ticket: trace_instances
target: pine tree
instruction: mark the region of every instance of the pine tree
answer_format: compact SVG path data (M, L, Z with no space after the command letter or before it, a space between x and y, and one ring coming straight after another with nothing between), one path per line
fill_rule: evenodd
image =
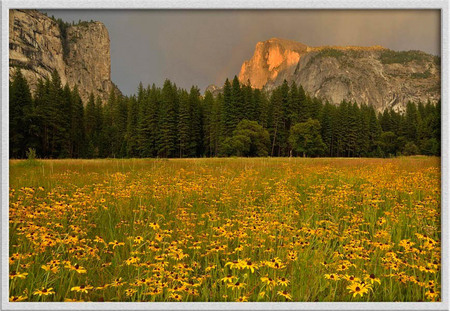
M72 101L70 138L71 136L71 149L70 151L71 157L77 158L85 156L85 143L84 120L84 109L82 100L79 94L77 85L75 85L72 91L71 96Z
M419 116L416 105L412 102L408 102L406 108L405 122L406 130L406 138L411 142L415 144L417 143L418 139L418 132Z
M293 124L300 122L301 103L300 100L299 90L294 80L291 84L289 92L288 105L287 111L288 119L288 126L286 127L290 128Z
M196 87L193 86L190 91L189 96L190 118L190 131L191 139L189 143L189 157L197 157L201 155L203 151L203 113L200 98L200 90Z
M368 110L369 120L369 131L368 135L369 139L369 152L370 152L372 156L379 156L377 152L379 145L379 139L382 131L381 126L377 118L376 113L373 107L374 106L369 106Z
M9 127L10 131L9 136L9 158L23 158L30 142L27 138L30 133L30 117L32 113L33 105L30 89L26 80L19 69L17 69L13 76L9 91L10 96L9 105Z
M61 98L60 114L60 118L61 126L59 136L60 141L58 149L59 149L59 157L62 158L73 157L72 150L73 150L72 131L72 94L69 85L66 83L62 91Z
M222 113L222 109L223 99L222 95L220 94L214 99L209 91L205 96L205 103L212 101L211 118L210 131L210 144L211 156L219 156L220 146L222 140L221 136L223 125L221 117Z
M232 82L231 93L231 101L232 125L231 129L234 130L239 122L244 119L244 106L243 95L241 89L240 83L236 75L234 78Z
M243 104L243 114L242 118L244 119L251 120L256 120L257 116L255 104L253 95L253 91L250 85L250 80L249 82L248 80L246 85L242 85L241 92L242 92Z
M299 106L299 110L298 114L299 118L298 122L306 122L310 116L308 106L306 93L303 88L302 85L299 85L298 96L299 96L299 100L298 102Z
M326 146L326 156L333 156L333 147L334 139L333 132L333 128L334 110L335 112L334 106L327 101L325 104L323 109L321 113L320 124L321 122L321 132L322 140Z
M226 79L223 89L223 108L222 121L223 125L222 130L222 135L220 136L227 137L231 137L235 125L234 120L235 119L233 106L232 97L231 85L228 79Z
M177 88L168 80L166 80L163 87L161 97L161 109L159 123L158 155L160 157L174 157L178 156L177 149L178 151L178 118L177 120L178 112L178 107Z
M154 157L157 155L158 147L158 134L159 130L158 126L159 118L159 94L160 92L153 83L152 88L148 87L146 91L147 95L144 102L139 106L141 111L140 116L138 123L138 139L139 149L141 157Z
M95 98L93 93L91 93L88 102L86 106L84 120L85 127L86 147L86 154L85 152L86 157L90 158L94 157L95 153L94 151L97 146L97 139L96 139L99 134L97 131L98 127L97 122L98 122L97 118L97 113L95 103Z
M190 155L190 151L189 149L191 144L190 142L192 137L190 132L191 128L191 118L189 94L185 90L181 90L179 97L180 102L179 111L178 123L179 143L179 158L185 157Z
M126 148L126 157L138 157L138 137L137 133L138 123L138 102L135 96L131 96L127 101L128 102L127 113L127 128L125 136Z
M270 128L269 133L271 133L271 141L272 143L270 156L275 156L279 155L279 148L278 148L278 153L276 153L276 146L279 146L279 132L283 125L283 97L281 92L281 88L276 88L272 93L270 101L270 105L271 109L269 111L273 117L273 123Z

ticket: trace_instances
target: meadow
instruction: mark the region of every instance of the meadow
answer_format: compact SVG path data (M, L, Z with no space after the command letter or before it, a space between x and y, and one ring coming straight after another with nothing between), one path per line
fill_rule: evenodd
M440 301L440 196L440 157L402 157L393 159L228 158L194 159L135 159L10 161L9 226L10 233L9 276L10 301L279 301Z

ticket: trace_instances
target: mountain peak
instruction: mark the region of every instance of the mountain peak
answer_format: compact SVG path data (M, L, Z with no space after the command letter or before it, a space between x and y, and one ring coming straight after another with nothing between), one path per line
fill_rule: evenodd
M407 101L425 101L429 99L435 103L439 98L440 84L440 67L434 56L418 51L407 51L397 52L378 45L365 47L361 46L322 46L312 47L299 42L275 37L257 43L252 57L242 65L239 77L241 84L250 81L252 88L263 88L270 91L285 81L300 83L311 96L316 96L337 104L343 100L369 104L375 106L377 110L381 111L386 108L393 108L397 110L403 110Z
M261 88L270 80L275 78L279 71L298 63L301 55L308 52L309 48L307 45L295 41L279 38L272 38L265 41L261 41L256 44L255 51L251 59L243 63L239 76L239 80L242 82L247 82L249 80L253 88Z

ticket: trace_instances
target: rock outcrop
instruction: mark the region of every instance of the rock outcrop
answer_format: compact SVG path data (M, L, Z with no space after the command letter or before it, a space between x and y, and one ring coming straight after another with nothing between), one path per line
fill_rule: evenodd
M76 25L69 25L66 29L62 30L56 21L35 10L10 10L9 27L10 77L17 66L21 69L23 74L28 81L33 93L36 88L38 79L48 78L55 68L60 75L62 84L68 83L72 89L77 84L83 103L87 102L91 92L99 96L105 102L111 90L119 91L111 80L110 38L107 29L101 22L82 22Z
M372 105L379 111L389 108L399 111L404 111L408 101L424 102L428 100L435 102L440 99L440 58L418 51L411 51L397 52L379 46L365 47L356 47L352 46L342 47L329 46L319 47L311 47L292 41L274 38L263 42L257 43L253 57L243 64L238 79L243 83L250 81L251 87L264 89L270 91L285 81L300 83L308 94L327 100L332 103L337 104L343 100Z

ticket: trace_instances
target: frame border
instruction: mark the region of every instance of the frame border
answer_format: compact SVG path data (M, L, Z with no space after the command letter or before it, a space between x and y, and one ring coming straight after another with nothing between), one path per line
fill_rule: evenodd
M430 310L449 310L449 227L449 177L448 173L449 163L449 100L448 96L449 68L449 3L445 0L374 0L370 1L358 0L279 0L249 0L245 1L233 0L133 0L115 0L111 1L103 0L4 0L1 5L2 34L2 64L1 147L1 240L2 244L1 253L2 264L1 269L1 310L144 310L148 309L157 310L294 310L302 309L315 310ZM156 302L152 303L106 302L65 303L9 302L9 263L9 223L8 219L9 193L9 113L8 105L9 87L9 10L15 8L44 9L208 9L352 9L439 9L441 13L441 124L441 269L442 276L441 293L441 302L338 302L248 302L244 303L206 302Z

